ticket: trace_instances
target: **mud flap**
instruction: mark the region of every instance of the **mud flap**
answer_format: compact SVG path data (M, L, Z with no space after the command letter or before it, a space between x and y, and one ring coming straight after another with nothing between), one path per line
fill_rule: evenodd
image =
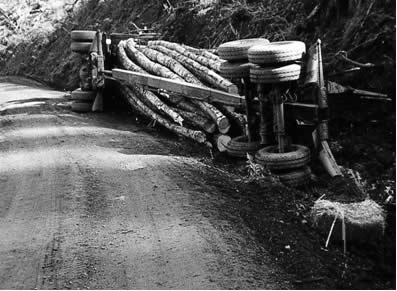
M343 176L343 175L338 165L326 140L322 141L319 141L318 134L318 129L317 129L312 132L314 146L316 147L318 153L318 157L321 163L325 169L331 177L339 176Z
M99 89L97 92L95 100L93 103L92 110L94 112L102 112L103 110L103 90Z

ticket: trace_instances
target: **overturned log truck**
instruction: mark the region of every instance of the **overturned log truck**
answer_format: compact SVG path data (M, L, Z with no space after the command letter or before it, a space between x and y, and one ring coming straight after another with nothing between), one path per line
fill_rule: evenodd
M238 40L222 44L217 50L217 56L211 52L157 39L159 35L146 30L131 34L105 34L98 31L71 31L72 51L88 55L88 63L80 70L81 88L72 92L72 110L79 112L103 111L104 87L114 81L125 100L137 112L178 134L237 158L248 158L251 170L261 171L261 175L271 175L286 186L297 187L308 184L311 180L310 163L319 161L330 177L330 189L337 196L316 199L312 210L313 224L328 234L326 248L334 230L338 228L342 231L335 238L343 240L345 249L347 239L365 241L369 237L382 236L385 226L385 216L381 207L366 196L357 185L345 178L328 145L328 109L327 90L335 89L334 84L324 81L320 39L307 51L304 43L297 41L270 42L261 38ZM375 93L359 90L359 93L374 98ZM301 128L309 129L309 135L302 134ZM385 100L388 96L379 96Z
M320 40L307 51L305 44L298 41L270 42L261 38L232 41L221 45L217 54L166 41L158 40L158 34L146 30L131 34L105 34L99 31L71 31L72 51L88 55L88 74L81 78L81 88L72 92L72 109L80 112L103 111L103 89L110 80L117 83L126 100L135 110L159 123L173 132L222 151L226 151L230 156L247 158L247 154L254 156L255 162L263 165L288 186L301 186L309 181L311 172L309 166L312 155L319 160L331 177L343 176L328 145L328 113L327 90L323 75ZM296 129L301 126L312 128L311 140L296 137ZM307 87L312 94L300 94L307 91ZM295 144L298 139L302 144Z

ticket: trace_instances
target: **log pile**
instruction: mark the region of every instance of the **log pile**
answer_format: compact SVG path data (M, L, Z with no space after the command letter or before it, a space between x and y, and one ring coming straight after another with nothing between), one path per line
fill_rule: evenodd
M120 87L121 92L129 104L139 113L154 120L165 127L174 132L210 147L214 147L220 151L225 151L224 143L228 142L233 137L245 133L246 123L246 117L243 113L245 108L233 108L228 106L196 100L191 98L162 90L141 88L137 85L122 83ZM138 45L133 40L129 39L118 44L117 51L118 64L120 68L136 72L143 73L179 81L186 82L205 87L209 87L231 93L238 93L237 86L218 74L219 68L222 61L219 57L207 51L165 41L150 41L147 46Z

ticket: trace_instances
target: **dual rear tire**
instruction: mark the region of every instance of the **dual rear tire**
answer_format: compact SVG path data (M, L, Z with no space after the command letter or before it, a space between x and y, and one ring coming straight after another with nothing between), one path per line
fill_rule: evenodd
M247 153L250 154L254 154L261 146L259 142L260 141L256 141L248 142L248 137L246 136L237 136L239 137L232 138L225 147L226 147L226 151L230 156L235 157L245 158L247 157Z
M73 30L75 31L71 31L71 40L72 38L71 46L71 50L74 52L83 54L87 54L90 52L93 40L95 39L96 33L95 31L77 30Z
M96 97L96 95L95 91L82 91L80 87L79 89L74 90L71 94L71 98L73 101L71 107L72 111L80 113L84 113L91 112L93 103Z
M256 162L268 168L274 175L278 177L281 183L287 186L294 187L302 186L310 182L311 176L311 172L308 166L310 162L310 149L301 145L293 145L290 146L290 151L282 153L277 153L277 146L268 146L257 151L255 158Z

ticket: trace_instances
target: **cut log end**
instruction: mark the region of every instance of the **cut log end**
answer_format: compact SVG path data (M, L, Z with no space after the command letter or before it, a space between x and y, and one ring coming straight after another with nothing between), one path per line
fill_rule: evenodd
M218 134L214 136L214 143L217 148L219 151L220 152L224 152L228 149L226 149L226 145L230 142L231 138L230 136L222 134Z
M233 84L233 85L228 86L228 93L239 95L239 91L237 86Z
M231 126L229 120L224 116L217 119L217 124L219 132L225 134L228 132Z
M217 128L217 126L212 122L208 122L204 125L204 129L207 133L211 133L211 134L215 132Z

